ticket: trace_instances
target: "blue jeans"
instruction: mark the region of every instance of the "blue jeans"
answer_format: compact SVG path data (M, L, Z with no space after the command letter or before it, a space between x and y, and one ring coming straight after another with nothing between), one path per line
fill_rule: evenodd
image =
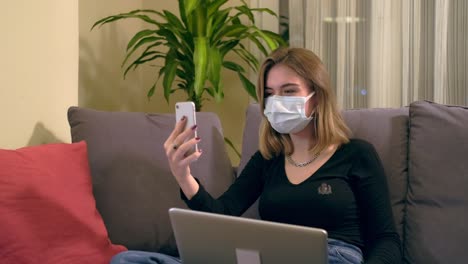
M128 250L130 251L124 251L119 253L112 258L110 264L179 264L182 262L178 258L163 254L159 253L150 252L142 251Z
M109 264L179 264L181 263L180 259L159 253L139 251L133 251L131 250L122 252L114 256ZM362 263L363 259L361 250L358 247L342 241L333 239L328 239L328 264L358 264Z
M328 264L358 264L363 263L363 257L362 252L359 247L339 240L328 238Z

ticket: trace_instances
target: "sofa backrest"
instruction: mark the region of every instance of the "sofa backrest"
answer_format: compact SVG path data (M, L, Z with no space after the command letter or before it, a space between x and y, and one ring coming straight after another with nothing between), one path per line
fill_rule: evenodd
M368 141L374 145L382 161L387 176L391 197L391 201L398 232L402 237L403 233L403 217L408 178L407 171L408 119L408 108L400 108L396 109L370 109L348 110L343 111L343 115L354 136ZM254 103L248 106L246 114L246 122L243 134L242 155L238 170L239 174L245 166L252 155L258 150L259 128L262 118L258 104ZM254 204L246 213L244 216L249 217L258 218L258 213L256 209L257 204Z

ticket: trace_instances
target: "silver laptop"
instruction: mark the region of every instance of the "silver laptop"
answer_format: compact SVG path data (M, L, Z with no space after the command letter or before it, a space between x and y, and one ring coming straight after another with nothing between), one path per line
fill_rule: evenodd
M288 263L303 264L327 264L327 232L322 229L313 228L231 216L201 212L177 208L170 208L169 214L182 263L187 264L280 264Z

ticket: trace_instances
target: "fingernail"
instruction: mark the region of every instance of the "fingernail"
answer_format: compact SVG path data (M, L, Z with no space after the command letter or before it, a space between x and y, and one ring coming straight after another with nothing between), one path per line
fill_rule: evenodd
M193 130L195 130L197 127L197 125L195 125L190 128Z
M199 137L194 138L198 141L200 141L202 139Z
M183 116L181 119L181 121L184 121L186 118L186 116Z
M200 153L202 153L203 151L200 147L198 151Z

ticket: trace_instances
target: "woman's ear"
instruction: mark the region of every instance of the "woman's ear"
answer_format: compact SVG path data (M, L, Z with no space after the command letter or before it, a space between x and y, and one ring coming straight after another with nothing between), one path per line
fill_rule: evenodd
M314 94L307 102L306 115L306 116L310 116L315 112L317 104L318 101L316 99Z
M309 103L311 107L312 111L313 110L317 107L318 103L318 99L317 94L318 93L314 92L314 95L310 98Z

